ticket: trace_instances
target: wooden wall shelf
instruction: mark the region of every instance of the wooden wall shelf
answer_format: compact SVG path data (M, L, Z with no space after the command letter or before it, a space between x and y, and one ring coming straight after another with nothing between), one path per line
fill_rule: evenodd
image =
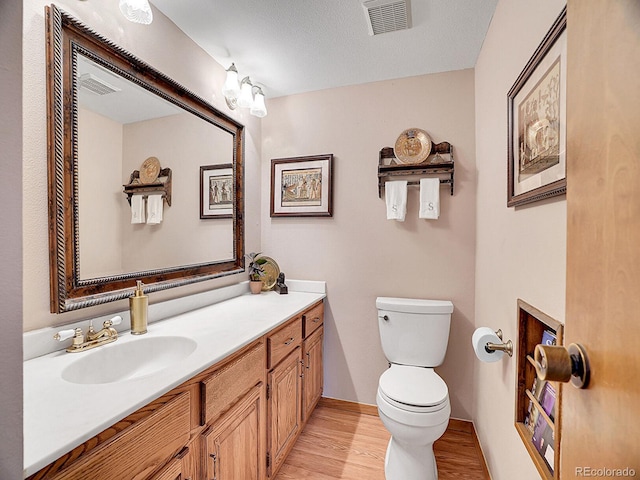
M140 183L139 170L134 170L130 177L129 184L123 186L123 191L127 196L127 200L131 205L131 198L134 194L139 195L147 196L150 194L156 194L161 193L168 206L171 206L172 178L172 173L170 168L162 168L158 175L158 181L150 184L146 184Z
M556 395L555 409L550 416L546 411L540 400L542 396L534 391L534 380L539 384L540 380L536 380L535 363L533 357L535 346L541 343L545 331L552 332L556 338L556 345L563 345L563 324L530 305L522 300L518 299L518 337L517 360L517 376L515 426L526 448L542 478L548 480L560 478L559 466L560 454L560 417L561 385L557 382L549 382L554 387ZM553 455L549 450L545 459L534 443L534 438L535 423L544 424L549 428L553 435ZM535 411L536 419L531 426L530 418ZM538 385L537 391L542 392L545 388Z
M382 198L382 190L386 182L396 177L402 177L438 175L445 174L448 178L440 178L440 183L450 185L450 194L453 195L454 189L454 167L453 148L451 144L447 142L443 142L433 145L430 154L425 161L419 164L398 164L392 147L386 147L380 150L379 156L378 175L378 186L379 198ZM408 181L408 185L419 185L419 180Z

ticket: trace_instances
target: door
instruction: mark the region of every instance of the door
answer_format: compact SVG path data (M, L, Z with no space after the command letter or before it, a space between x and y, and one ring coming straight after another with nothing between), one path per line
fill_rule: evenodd
M226 414L214 424L212 429L205 434L205 455L207 480L260 480L264 477L262 468L265 459L261 443L260 424L261 420L262 400L261 385L256 386Z
M323 384L323 341L323 327L320 327L308 338L304 342L303 397L303 422L307 421L322 394Z
M569 0L567 23L568 42L567 143L567 288L565 344L580 343L586 348L591 365L591 383L582 391L565 384L562 395L561 478L630 476L630 469L640 476L640 309L640 3L636 0Z
M298 347L292 352L268 374L269 407L269 432L268 436L270 461L267 475L271 477L277 471L296 439L301 425L301 372L302 354L301 347Z

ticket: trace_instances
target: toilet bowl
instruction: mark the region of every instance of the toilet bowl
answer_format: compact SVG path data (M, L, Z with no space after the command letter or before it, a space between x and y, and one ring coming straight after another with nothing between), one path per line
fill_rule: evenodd
M381 376L376 399L379 415L383 424L392 436L389 443L385 459L385 480L434 480L438 478L437 470L433 448L433 443L442 436L447 427L451 410L446 384L431 368L393 365Z
M379 415L383 424L391 435L385 458L385 480L435 480L439 477L432 445L446 430L451 412L447 384L432 368L443 362L449 335L450 317L453 310L452 302L380 297L376 300L382 346L391 367L380 376L376 398Z

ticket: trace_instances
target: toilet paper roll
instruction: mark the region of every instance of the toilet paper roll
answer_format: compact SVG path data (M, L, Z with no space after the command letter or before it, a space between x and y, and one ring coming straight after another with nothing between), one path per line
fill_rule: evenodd
M478 359L484 362L496 362L502 359L504 352L502 351L495 351L491 352L485 349L487 343L492 343L501 344L502 341L490 327L479 327L473 332L472 341L473 348Z

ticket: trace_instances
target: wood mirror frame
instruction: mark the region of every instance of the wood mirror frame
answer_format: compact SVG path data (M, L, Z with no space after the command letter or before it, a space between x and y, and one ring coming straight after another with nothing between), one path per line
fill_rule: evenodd
M50 305L52 313L60 313L127 298L132 295L137 279L145 283L145 292L152 292L186 285L244 271L244 127L184 87L95 32L55 6L46 7L47 42L48 156L48 192L50 267ZM215 261L85 279L80 278L78 220L77 90L76 71L77 57L79 53L97 63L207 122L231 134L233 138L233 178L235 194L233 200L233 258L229 260Z

